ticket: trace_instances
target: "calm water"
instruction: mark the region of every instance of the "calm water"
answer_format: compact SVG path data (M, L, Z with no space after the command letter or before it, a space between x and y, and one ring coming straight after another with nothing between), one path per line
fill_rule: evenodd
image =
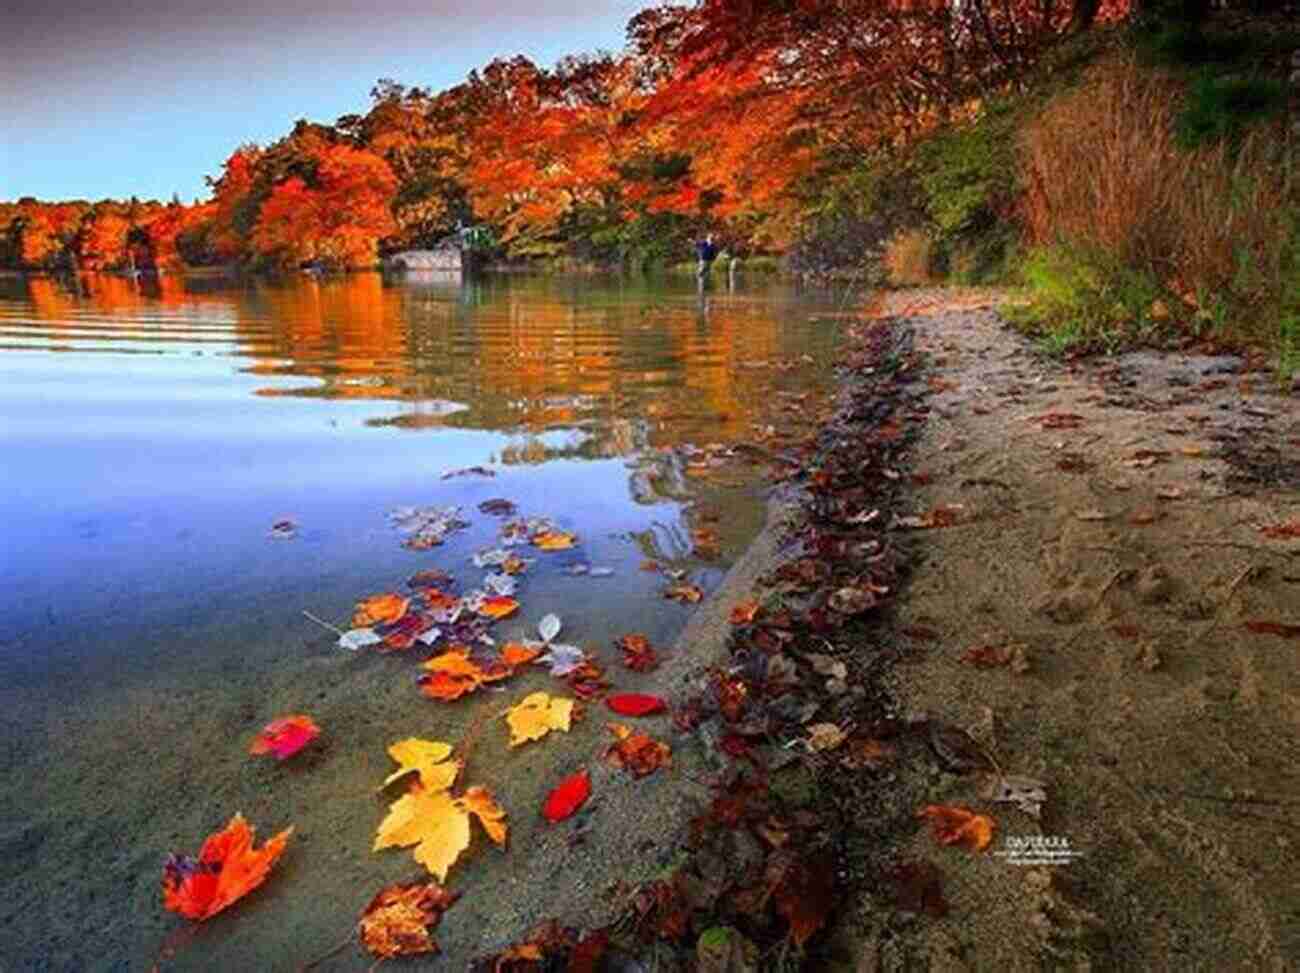
M314 808L265 797L276 781L243 753L255 728L281 712L311 711L329 732L342 726L374 756L333 771L360 787L387 771L383 743L415 731L374 720L352 692L376 675L356 656L346 662L301 611L344 624L357 599L396 587L419 567L442 567L472 587L479 575L467 558L493 541L499 521L476 512L481 500L501 496L580 535L580 548L543 558L527 577L520 616L497 627L505 635L559 610L569 641L600 645L629 630L668 644L690 611L661 599L662 578L637 568L648 555L675 562L708 591L760 520L761 489L735 462L716 475L690 476L683 446L754 441L808 405L794 397L824 389L836 339L833 296L762 282L697 294L692 281L494 278L471 282L357 275L335 280L258 284L172 277L139 283L113 278L0 280L0 692L4 769L0 870L13 894L0 907L0 935L16 968L141 968L176 922L156 905L159 862L167 850L195 851L202 836L241 808L265 831L291 820L309 832ZM460 504L472 526L430 552L405 551L385 516L394 506ZM309 959L314 936L265 930L260 962L284 969ZM684 515L719 512L724 558L692 559ZM383 702L394 723L431 712L410 686L411 660L383 657L376 665L403 665L403 683ZM333 885L313 879L318 895L336 889L339 913L355 917L369 849ZM293 540L269 539L270 524L288 516L301 526ZM574 578L567 570L584 563L613 569L607 578ZM441 478L445 471L477 465L498 475ZM374 829L374 811L365 807L356 826Z

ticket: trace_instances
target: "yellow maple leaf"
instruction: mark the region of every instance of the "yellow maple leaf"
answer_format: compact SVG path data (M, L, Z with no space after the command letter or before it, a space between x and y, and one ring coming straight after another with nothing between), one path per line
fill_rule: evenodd
M448 871L470 843L470 815L477 816L491 839L499 845L504 844L507 834L504 812L484 788L470 788L462 798L453 797L447 790L433 791L416 784L411 791L392 804L377 833L373 850L415 845L414 858L444 882Z
M400 765L398 770L389 775L381 785L381 789L410 772L418 772L421 786L430 790L448 790L454 783L460 768L459 762L448 760L452 752L452 747L444 742L424 740L412 737L398 742L388 748L389 755Z
M570 699L551 696L544 692L538 692L530 695L507 712L505 717L511 730L510 746L514 747L533 740L539 740L553 729L569 731L574 702Z

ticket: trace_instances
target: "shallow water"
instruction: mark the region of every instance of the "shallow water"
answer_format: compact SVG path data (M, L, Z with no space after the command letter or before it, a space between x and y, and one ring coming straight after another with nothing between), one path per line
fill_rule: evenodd
M762 521L761 471L737 460L701 477L684 464L683 446L762 440L764 428L811 406L792 397L825 390L836 339L835 296L762 281L696 293L693 280L489 277L482 279L353 277L252 285L217 279L0 279L0 696L4 700L0 872L12 893L0 907L7 969L146 968L179 921L158 906L159 863L168 851L195 852L203 837L240 809L267 835L293 822L296 842L267 886L211 926L174 961L195 968L294 968L345 936L358 911L382 884L418 870L405 851L371 855L368 843L382 810L372 791L391 767L383 747L409 734L456 741L478 713L532 689L564 686L536 672L485 704L447 706L421 698L412 681L424 651L385 656L343 653L302 611L345 625L355 602L430 566L453 572L466 590L482 577L468 556L493 542L500 520L477 512L481 500L505 496L525 514L549 516L582 539L575 550L539 556L520 590L521 613L495 627L498 636L519 633L553 610L565 618L564 640L596 648L610 673L618 668L609 640L632 630L669 645L692 609L662 600L663 577L638 569L647 556L682 567L708 592ZM474 754L474 782L529 804L545 793L549 769L575 759L569 740L528 764L493 741ZM398 505L460 505L471 526L428 552L404 550L385 513ZM282 766L249 759L246 746L260 725L285 712L310 712L325 729L321 742ZM688 526L710 510L718 515L723 557L692 557ZM288 516L300 526L292 540L269 538L270 524ZM613 569L610 577L573 577L567 571L582 563ZM497 473L441 478L444 472L478 464ZM451 873L491 867L482 849Z

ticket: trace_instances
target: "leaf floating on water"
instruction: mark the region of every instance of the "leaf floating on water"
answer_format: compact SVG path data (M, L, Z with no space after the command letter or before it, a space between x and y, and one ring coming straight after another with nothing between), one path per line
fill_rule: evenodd
M476 552L471 559L475 566L481 568L496 566L503 566L514 556L504 548L498 547L497 548L485 549Z
M703 592L698 586L688 583L680 583L670 587L663 592L664 597L670 600L674 600L684 604L698 603L703 598Z
M358 603L352 621L353 628L365 628L377 624L387 624L397 621L405 614L409 605L409 600L395 593L386 593L370 597Z
M534 661L542 653L542 647L535 643L530 645L518 642L507 642L501 648L501 659L507 665L513 668Z
M538 625L538 630L541 637L544 642L550 642L557 637L561 630L562 624L558 615L551 613L543 617Z
M567 778L554 788L549 794L543 806L542 812L545 818L553 823L567 819L579 810L589 797L591 793L590 777L587 770L583 769Z
M484 579L484 587L494 595L505 597L512 596L517 589L517 582L513 576L505 573L488 574Z
M298 532L298 526L297 522L289 518L284 518L274 522L268 532L268 536L272 539L287 540L295 538Z
M419 683L423 695L446 701L452 701L475 691L485 683L500 680L512 675L512 669L504 664L485 669L469 658L469 650L463 646L456 646L446 652L427 661L421 666L428 672L420 676Z
M945 845L959 844L973 851L982 851L990 845L996 825L992 819L963 807L942 805L927 805L918 812L917 817L929 820L935 840Z
M515 747L531 741L540 740L552 730L561 730L567 732L570 728L575 702L564 697L552 697L543 691L528 696L518 704L507 711L505 718L511 730L510 746Z
M439 923L443 914L461 897L461 893L452 893L434 882L424 883L398 883L387 886L374 896L363 912L359 924L359 936L363 946L374 956L384 958L440 952L431 932Z
M447 790L453 785L460 769L459 763L448 759L452 753L452 746L442 741L430 741L412 737L393 744L388 748L388 753L399 765L399 769L390 774L381 785L381 789L412 772L418 773L421 786L433 790Z
M407 586L412 589L421 588L438 588L454 584L454 578L446 572L437 568L422 570L411 576L407 581Z
M383 639L370 628L356 628L342 634L336 643L339 647L353 651L383 642Z
M540 550L547 551L567 550L573 547L577 540L576 535L562 531L546 531L532 536L531 543Z
M632 717L640 717L666 711L667 703L661 698L656 696L644 694L618 694L608 697L605 701L609 709L621 715Z
M501 498L494 498L481 502L478 506L478 510L482 513L495 516L513 516L516 511L516 505L507 499Z
M278 760L284 760L300 751L320 735L320 729L309 716L298 714L278 718L263 728L251 744L249 752L254 755L273 753Z
M616 738L616 742L607 749L606 755L610 762L638 777L648 776L661 767L670 763L671 750L667 745L644 734L635 732L630 728L622 724L610 724L609 728Z
M269 840L259 849L253 849L254 831L240 813L236 814L223 831L215 833L206 839L197 858L173 855L164 864L162 886L164 907L193 920L202 921L223 910L263 883L272 867L283 852L294 828L287 828Z
M613 576L615 572L613 568L601 566L592 566L588 573L591 578L604 578Z
M477 610L479 614L495 619L505 618L515 613L519 607L519 603L513 598L498 595L484 598Z
M548 665L551 675L559 677L565 677L570 675L585 663L586 657L582 649L572 645L562 644L548 644L548 652L539 658L540 663Z

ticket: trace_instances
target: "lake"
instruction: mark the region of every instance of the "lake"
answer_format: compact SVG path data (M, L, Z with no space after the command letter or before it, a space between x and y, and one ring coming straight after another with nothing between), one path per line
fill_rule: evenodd
M443 704L418 692L419 661L445 648L349 652L304 611L345 630L360 599L405 588L415 571L436 568L455 576L461 594L482 582L471 555L497 544L504 517L479 512L481 502L500 498L578 538L573 549L538 553L520 580L518 613L493 626L497 639L532 635L547 612L563 617L563 641L590 648L615 682L635 690L610 643L630 631L668 647L694 608L662 597L675 572L708 595L762 524L768 466L758 460L814 414L830 391L841 296L759 278L697 290L694 278L488 276L481 278L361 275L267 283L213 277L0 279L0 683L4 765L0 867L8 893L0 907L7 969L144 969L163 954L182 920L160 906L161 863L169 852L191 853L238 810L266 837L293 823L293 845L264 887L205 926L164 968L294 969L348 936L360 910L383 884L421 872L405 850L369 850L385 804L374 791L394 767L384 748L408 735L457 742L476 719L531 690L566 688L540 668L489 699ZM558 771L592 750L602 719L559 741L530 744L534 762L483 741L469 770L495 793L517 823L508 855L524 855L536 810ZM320 740L284 763L247 754L260 727L286 713L309 713L323 728ZM389 513L403 507L458 507L467 526L427 549L412 549ZM458 909L490 922L493 863L481 834L450 877L478 890L478 906L456 905L439 932L454 941ZM328 969L365 969L370 961L355 947Z

